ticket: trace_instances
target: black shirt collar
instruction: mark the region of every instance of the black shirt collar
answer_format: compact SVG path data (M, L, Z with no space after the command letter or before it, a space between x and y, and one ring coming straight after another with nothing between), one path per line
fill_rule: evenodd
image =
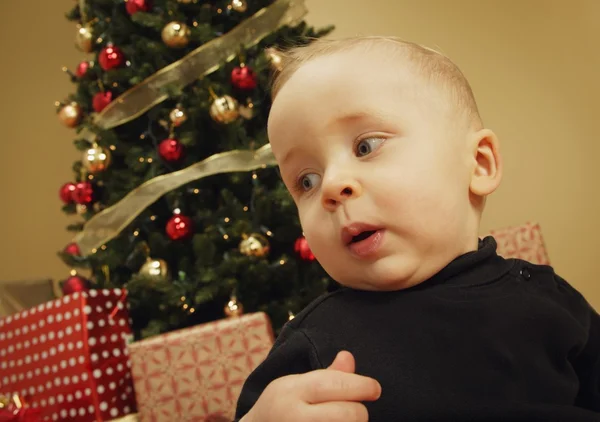
M415 289L422 289L441 284L445 286L471 286L480 285L492 282L505 275L511 267L511 263L497 254L497 243L493 237L489 236L479 240L478 250L466 253L456 258L430 279L416 286Z

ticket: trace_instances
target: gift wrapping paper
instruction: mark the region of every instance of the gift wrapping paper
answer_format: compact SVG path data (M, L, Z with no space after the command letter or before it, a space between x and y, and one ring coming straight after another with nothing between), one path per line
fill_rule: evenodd
M522 225L493 230L489 232L495 239L497 243L497 251L499 255L507 259L514 258L521 259L539 265L549 265L550 261L548 256L539 224L535 223L527 223Z
M136 407L127 346L131 339L131 331L126 299L126 291L117 289L75 293L16 314L0 319L0 395L9 397L19 394L33 409L40 409L43 421L65 421L82 422L111 420L135 411Z
M253 313L180 330L130 344L130 353L134 383L137 396L139 421L144 422L190 421L199 422L224 422L233 420L237 401L244 382L250 373L265 359L273 344L273 330L269 319L265 313Z

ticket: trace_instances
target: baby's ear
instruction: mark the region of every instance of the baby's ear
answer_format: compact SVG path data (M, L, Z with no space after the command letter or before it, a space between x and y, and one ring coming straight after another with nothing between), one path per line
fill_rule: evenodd
M482 129L474 134L472 146L473 171L471 177L470 190L472 194L482 197L484 197L492 193L496 190L500 183L502 176L503 165L499 149L499 142L497 137L490 129Z

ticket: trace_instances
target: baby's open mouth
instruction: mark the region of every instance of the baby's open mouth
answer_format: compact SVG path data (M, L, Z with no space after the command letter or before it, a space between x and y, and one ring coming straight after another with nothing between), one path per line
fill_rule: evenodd
M354 243L359 242L368 238L377 232L375 231L377 230L372 230L370 231L365 231L355 236L353 236L350 243Z

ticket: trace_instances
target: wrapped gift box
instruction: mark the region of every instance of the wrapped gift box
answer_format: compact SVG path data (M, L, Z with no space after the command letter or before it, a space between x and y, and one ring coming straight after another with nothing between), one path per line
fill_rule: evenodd
M136 408L127 345L131 338L125 291L115 290L97 290L65 296L0 320L0 395L8 396L19 395L33 408L40 408L43 420L84 422L91 421L106 421L133 412Z
M273 334L270 321L265 313L254 313L180 330L133 343L129 347L140 422L192 421L196 422L231 421L234 417L236 403L244 382L248 376L266 357L273 343Z
M539 224L535 223L527 223L522 225L493 230L489 232L495 239L497 243L497 250L498 254L505 258L516 258L540 265L549 265L550 261L547 253Z

